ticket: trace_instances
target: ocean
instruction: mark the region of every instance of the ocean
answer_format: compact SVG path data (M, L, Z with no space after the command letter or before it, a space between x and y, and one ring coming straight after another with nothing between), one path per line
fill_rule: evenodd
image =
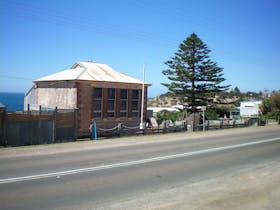
M0 93L0 104L4 105L8 111L22 111L24 108L24 93L2 93L4 92Z

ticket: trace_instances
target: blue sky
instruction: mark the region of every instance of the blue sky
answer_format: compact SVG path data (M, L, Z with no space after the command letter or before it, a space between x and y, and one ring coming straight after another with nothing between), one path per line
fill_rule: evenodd
M279 90L280 86L280 0L160 0L34 0L0 0L0 92L26 92L32 85L32 80L69 68L77 61L93 61L107 64L119 71L140 79L142 78L142 65L146 64L146 81L152 84L149 90L149 97L153 97L168 91L159 83L168 81L162 72L167 66L163 63L171 58L178 49L179 44L194 31L212 51L210 57L224 69L225 84L236 86L242 91Z

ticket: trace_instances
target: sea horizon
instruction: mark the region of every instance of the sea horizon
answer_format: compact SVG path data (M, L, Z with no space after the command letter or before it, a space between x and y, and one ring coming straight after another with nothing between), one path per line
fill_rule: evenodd
M25 93L19 92L0 92L0 103L6 107L4 108L8 111L22 111L24 108L24 97Z
M7 94L25 94L25 92L12 92L4 91L0 91L0 94L4 93Z

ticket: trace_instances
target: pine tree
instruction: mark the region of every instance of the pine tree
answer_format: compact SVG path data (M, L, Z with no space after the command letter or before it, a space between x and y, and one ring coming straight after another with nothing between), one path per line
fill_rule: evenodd
M209 57L209 53L211 52L208 48L196 34L193 33L181 43L178 50L175 54L175 56L165 63L169 68L161 72L172 82L168 83L162 83L162 85L166 86L170 92L174 94L183 98L187 98L187 102L192 106L205 105L209 96L213 96L215 93L227 90L229 86L223 86L220 84L226 80L223 77L223 68L219 67L216 62L212 61Z

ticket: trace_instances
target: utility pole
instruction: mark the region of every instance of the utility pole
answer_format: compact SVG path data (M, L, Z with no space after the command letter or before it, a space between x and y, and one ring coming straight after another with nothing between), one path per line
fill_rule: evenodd
M143 116L144 118L144 102L145 96L144 98L145 92L145 64L143 64L143 70L142 68L143 78L142 89L142 93L141 108L141 118L140 129L144 129Z
M203 133L205 130L205 116L206 106L202 106L202 108L201 108L203 112Z

